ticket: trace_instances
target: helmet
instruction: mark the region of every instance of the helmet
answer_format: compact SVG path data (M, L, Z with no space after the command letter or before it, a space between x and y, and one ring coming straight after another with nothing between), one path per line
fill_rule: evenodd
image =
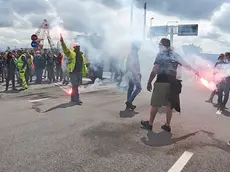
M80 44L78 43L74 43L73 45L73 49L74 48L80 47Z

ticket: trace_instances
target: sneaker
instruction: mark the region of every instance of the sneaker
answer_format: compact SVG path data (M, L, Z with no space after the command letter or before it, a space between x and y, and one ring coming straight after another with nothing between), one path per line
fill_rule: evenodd
M71 104L76 105L81 105L83 104L78 101L70 101Z
M152 125L149 124L149 121L141 121L141 125L146 129L148 130L152 130Z
M230 141L226 144L228 144L229 147L230 145Z
M126 104L126 109L133 110L137 107L131 103L127 101L125 104Z
M164 125L160 127L165 131L170 132L171 132L171 127L169 126Z
M208 103L213 103L213 101L209 99L209 100L204 101Z

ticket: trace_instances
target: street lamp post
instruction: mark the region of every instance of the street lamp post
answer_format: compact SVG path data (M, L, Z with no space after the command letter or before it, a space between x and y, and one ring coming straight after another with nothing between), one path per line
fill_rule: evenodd
M145 41L146 31L146 14L147 8L147 4L145 1L144 6L144 20L143 33L143 38Z
M150 28L152 26L152 22L154 19L154 17L151 17L150 20Z
M134 0L131 0L130 13L130 29L132 32L133 22L133 12Z

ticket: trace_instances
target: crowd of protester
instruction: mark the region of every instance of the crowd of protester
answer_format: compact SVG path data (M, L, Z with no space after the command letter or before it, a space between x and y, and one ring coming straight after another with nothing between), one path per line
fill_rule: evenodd
M25 62L26 63L25 80L27 85L33 83L37 84L41 84L45 79L49 83L60 82L64 85L68 85L69 83L68 60L68 58L64 56L64 54L58 51L53 51L46 49L42 51L28 51L20 49L18 50L9 50L5 52L1 52L0 57L0 83L6 83L5 91L8 91L10 80L12 83L12 90L16 90L15 82L21 86L23 86L22 80L20 76L20 72L17 65L17 61L22 54L26 57ZM91 63L87 62L87 64L89 71L88 77L92 80L93 84L97 77L103 81L104 60L98 61L91 61ZM120 83L123 75L123 73L120 67L120 62L114 58L111 57L109 61L109 70L111 73L111 80Z
M62 84L68 84L68 72L66 73L67 68L66 66L68 62L64 58L62 53L58 52L54 52L50 50L44 49L44 52L36 51L37 52L31 51L25 51L21 49L20 50L16 50L3 52L0 54L0 82L6 82L6 92L8 89L10 79L12 82L12 89L15 90L15 80L18 84L22 85L22 80L20 77L20 75L18 67L17 62L19 58L22 54L26 57L25 61L26 67L25 77L26 79L26 83L29 84L33 82L33 76L36 76L35 83L36 84L41 84L43 79L47 79L49 83L61 81L64 83ZM15 79L16 76L16 81Z

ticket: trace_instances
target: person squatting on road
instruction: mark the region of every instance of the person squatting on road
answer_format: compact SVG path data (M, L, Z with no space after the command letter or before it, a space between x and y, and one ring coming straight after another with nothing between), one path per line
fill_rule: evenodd
M219 55L218 60L214 66L213 77L213 79L216 83L216 75L217 75L219 71L219 67L223 64L225 63L225 55L224 54L220 54L220 57ZM217 89L213 91L212 92L209 99L207 100L206 101L206 102L211 103L213 103L213 99L214 97L217 93Z
M171 132L171 128L170 126L172 115L172 109L174 109L180 113L180 102L179 95L181 92L182 87L181 80L177 80L177 69L179 65L180 65L198 74L195 70L190 67L182 58L179 54L175 53L170 47L170 40L166 39L167 38L162 38L159 44L160 51L157 56L155 60L153 69L150 75L147 86L147 90L151 92L152 90L152 82L157 74L157 78L154 84L154 88L152 93L151 102L151 106L150 117L149 121L141 121L141 125L148 130L152 130L153 123L156 115L159 107L166 106L166 122L161 128L167 132Z
M19 75L22 82L22 89L24 90L28 88L28 86L26 80L26 72L28 64L27 63L26 56L22 50L18 50L18 53L19 57L17 61L17 67L19 71Z
M223 65L226 71L224 73L225 77L218 83L217 88L218 100L217 107L218 105L218 110L224 111L223 110L227 107L225 107L227 103L229 98L230 82L230 78L229 74L230 75L228 71L229 70L230 62L230 53L228 52L225 53L225 59L228 61L224 64ZM223 92L224 94L224 100L223 97Z
M80 99L78 86L79 87L82 83L82 77L87 75L88 71L87 67L86 66L86 61L84 57L82 52L80 50L80 45L74 43L73 50L69 50L64 42L64 40L62 36L60 38L61 45L65 55L66 56L68 57L68 68L70 79L70 81L72 85L71 102L81 105L83 103Z
M127 98L126 105L126 109L130 110L134 110L136 107L137 106L133 105L133 102L136 97L141 91L142 90L141 83L141 77L140 68L139 57L138 53L140 49L140 43L138 42L136 42L132 44L130 55L129 53L126 64L126 73L128 73L128 85ZM135 86L135 90L134 88Z

